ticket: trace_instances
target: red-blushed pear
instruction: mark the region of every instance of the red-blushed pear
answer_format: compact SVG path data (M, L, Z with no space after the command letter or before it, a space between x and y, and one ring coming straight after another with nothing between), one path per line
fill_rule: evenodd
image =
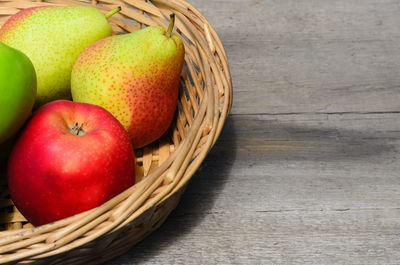
M12 200L23 215L34 225L41 225L74 215L81 212L97 207L128 188L135 184L135 164L133 148L129 136L120 123L107 111L99 106L62 100L58 100L47 104L40 108L28 123L12 151L8 166L8 184Z
M73 68L71 78L71 89L73 101L95 104L103 107L112 113L122 124L129 133L132 139L134 148L142 147L158 139L169 127L173 119L177 104L180 76L184 62L184 46L180 37L172 33L174 17L172 14L169 29L158 26L150 26L132 33L110 37L97 42L86 49L79 57Z

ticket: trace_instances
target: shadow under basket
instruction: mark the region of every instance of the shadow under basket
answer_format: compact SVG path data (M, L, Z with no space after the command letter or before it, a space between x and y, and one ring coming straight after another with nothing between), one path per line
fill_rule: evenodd
M5 173L1 172L0 190L1 194L0 203L0 263L66 264L99 264L121 255L160 226L177 205L189 180L198 168L217 139L221 131L232 104L232 86L227 57L218 35L201 13L184 0L121 0L87 1L61 0L36 2L20 0L16 1L0 0L0 26L12 15L22 9L37 6L93 5L104 14L118 6L122 6L122 11L109 19L115 34L130 33L146 26L159 25L168 28L169 14L176 13L175 32L181 36L185 46L185 65L181 76L179 101L174 120L170 128L160 140L136 151L137 184L95 209L46 225L35 227L28 223L13 205L8 192Z

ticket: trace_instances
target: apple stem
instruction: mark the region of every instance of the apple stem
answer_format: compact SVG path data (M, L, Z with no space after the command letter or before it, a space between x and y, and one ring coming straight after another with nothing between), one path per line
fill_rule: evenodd
M167 30L167 36L170 37L171 37L172 32L174 27L175 19L175 15L176 14L172 13L170 15L170 22L169 26Z
M105 15L106 19L110 18L112 16L117 13L121 11L121 7L119 5L117 8L113 9L108 13Z
M73 134L74 134L78 136L85 134L85 132L83 128L83 124L80 125L80 127L78 123L74 123L76 124L71 128L70 132Z
M80 124L82 125L78 128L77 135L80 135L81 132L83 132L83 124Z

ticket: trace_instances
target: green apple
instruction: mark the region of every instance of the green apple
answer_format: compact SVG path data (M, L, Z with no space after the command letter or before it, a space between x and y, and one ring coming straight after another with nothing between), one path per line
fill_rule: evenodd
M0 143L2 143L18 131L30 115L35 101L37 85L35 69L29 58L23 53L0 42Z

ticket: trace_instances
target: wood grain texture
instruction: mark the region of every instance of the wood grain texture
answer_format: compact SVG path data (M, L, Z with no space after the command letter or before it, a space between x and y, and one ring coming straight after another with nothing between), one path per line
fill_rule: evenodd
M400 114L357 114L335 115L315 114L311 115L233 115L228 119L221 137L201 168L193 178L177 209L161 228L134 248L127 254L107 264L110 265L125 264L336 264L396 264L400 258L398 251L400 244L400 130Z
M228 54L234 84L234 102L232 112L219 139L202 166L191 181L179 205L162 227L120 258L110 261L106 265L157 264L398 264L400 259L400 121L400 6L397 0L301 0L254 0L250 1L232 0L203 1L190 0L213 25L220 36Z
M263 1L259 0L245 1L224 0L207 2L195 0L191 2L200 9L219 33L227 52L232 72L234 87L234 106L232 112L241 114L318 112L322 113L343 112L387 112L400 111L400 29L399 2L387 0L351 1L347 0L331 1L316 0L298 1L293 0L277 1Z

